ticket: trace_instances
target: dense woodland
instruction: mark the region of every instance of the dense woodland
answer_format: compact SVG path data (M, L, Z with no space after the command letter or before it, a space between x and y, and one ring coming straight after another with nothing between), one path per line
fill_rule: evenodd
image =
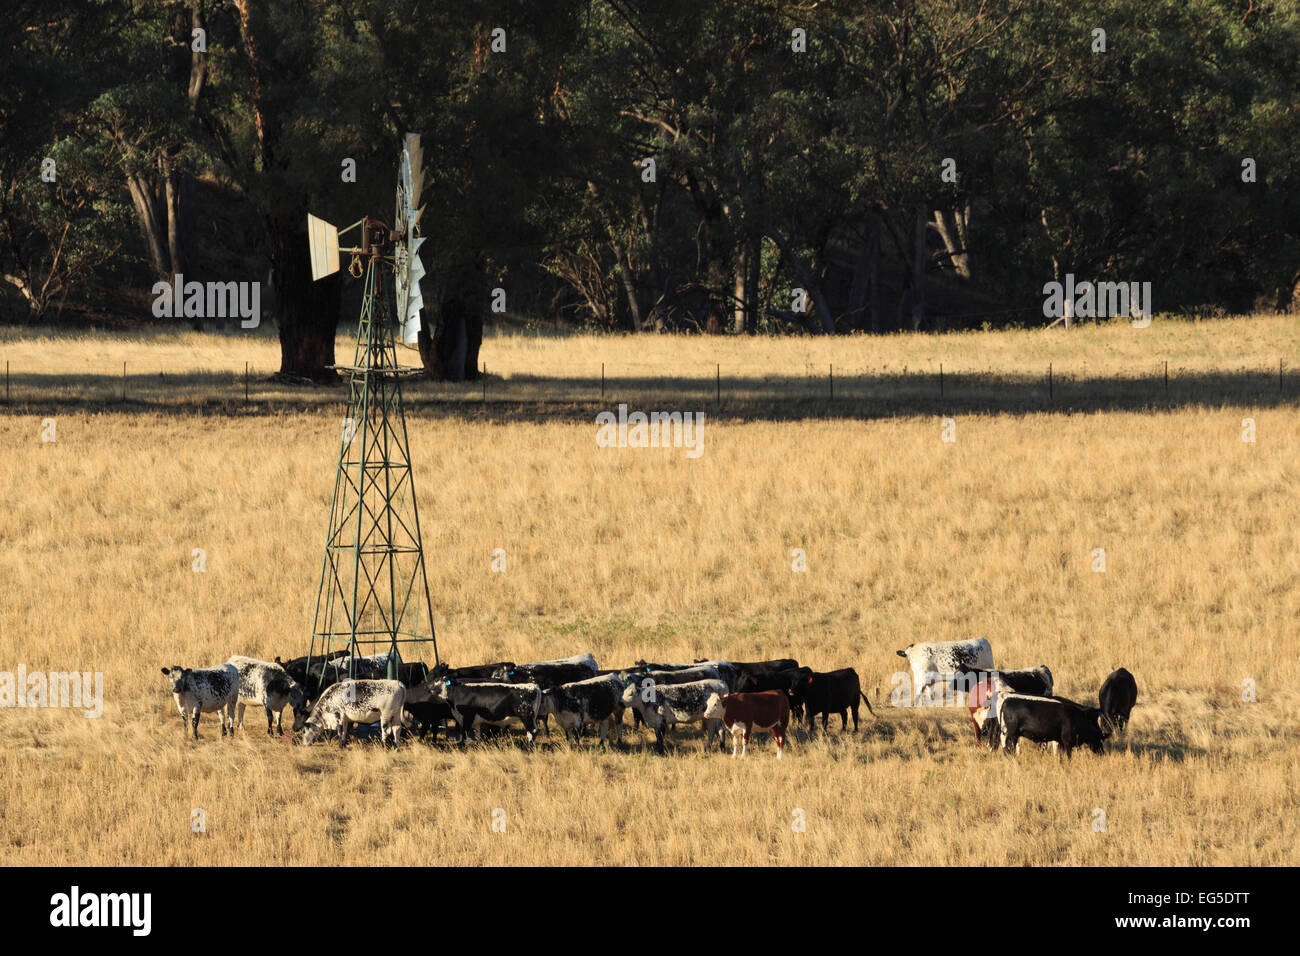
M1300 7L1294 0L809 0L512 0L456 3L389 0L6 0L0 16L0 322L153 321L148 290L161 278L258 281L281 338L284 376L325 381L338 323L350 320L355 285L342 276L311 283L304 221L308 210L341 225L369 214L392 220L399 140L406 131L423 135L426 328L460 339L491 317L492 289L505 289L509 313L563 326L642 332L839 334L1043 324L1043 283L1064 277L1152 282L1156 311L1206 315L1300 308ZM430 373L457 378L431 343L422 343ZM343 160L356 160L356 182L344 182ZM807 309L797 309L793 289L807 290Z

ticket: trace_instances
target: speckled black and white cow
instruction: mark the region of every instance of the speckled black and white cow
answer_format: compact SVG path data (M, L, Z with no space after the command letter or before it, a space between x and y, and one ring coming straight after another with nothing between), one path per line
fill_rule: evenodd
M346 747L351 727L356 724L380 723L381 741L391 737L394 747L399 746L406 689L400 681L383 679L343 680L327 688L315 704L307 720L302 743L309 745L326 731L338 731L340 739L340 747Z
M954 677L982 670L992 670L994 666L991 647L987 639L981 638L976 640L914 643L896 653L909 661L912 680L913 706L921 705L923 692L933 686L952 686Z
M232 655L227 662L235 667L239 675L239 687L237 711L237 726L242 729L246 705L251 704L261 705L265 709L268 735L282 734L282 713L285 706L291 706L294 717L292 731L296 732L302 729L309 714L305 689L290 677L285 668L278 664L240 655Z
M688 683L660 685L646 681L629 683L622 696L623 705L633 707L647 726L656 733L656 751L664 753L666 730L677 723L703 723L706 739L706 750L711 746L716 735L722 747L722 723L720 719L706 717L706 711L710 695L724 696L728 693L727 684L720 680L702 680Z
M718 672L719 678L727 685L728 693L733 693L739 681L741 670L733 662L722 659L714 660L700 660L695 662L693 666L700 667L712 667Z
M233 737L235 730L235 713L239 688L239 676L235 667L229 663L210 668L197 669L185 668L179 665L161 668L161 672L170 679L177 707L182 717L191 720L194 739L198 739L198 721L201 713L216 712L220 723L223 738L228 730Z
M616 739L621 742L621 717L624 707L622 696L626 683L616 674L607 674L581 681L565 683L542 692L541 715L546 716L554 715L566 736L571 734L578 742L583 725L595 724L599 727L599 743L605 744L611 728L615 731Z

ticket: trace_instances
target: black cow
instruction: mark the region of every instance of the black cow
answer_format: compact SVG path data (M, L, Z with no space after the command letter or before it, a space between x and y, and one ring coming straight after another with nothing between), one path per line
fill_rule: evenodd
M493 663L465 667L451 668L443 661L430 670L429 679L437 680L449 678L465 681L471 680L483 682L494 682L493 674L501 669L512 670L517 665L512 661L501 661Z
M477 728L484 724L503 726L512 719L522 723L529 742L535 738L537 722L541 705L541 689L535 684L472 683L445 679L428 685L432 699L444 701L450 710L452 718L461 728L461 746L465 745L471 734L477 735Z
M409 689L404 701L404 709L411 716L413 732L422 739L432 732L432 740L436 743L438 728L442 721L454 721L450 706L445 700L435 697L430 688L430 684L426 682L414 686Z
M814 728L814 717L821 713L824 731L828 730L828 718L831 713L837 713L841 717L843 730L847 730L847 714L852 711L855 733L858 729L859 717L859 700L866 703L869 711L874 717L874 711L866 697L861 693L859 677L853 668L846 668L835 671L822 673L815 672L806 677L801 676L792 681L788 693L793 707L803 709L810 733Z
M1099 704L1103 716L1114 732L1124 733L1137 697L1137 687L1134 677L1126 669L1121 667L1112 672L1105 680L1099 691Z
M1021 737L1041 743L1057 743L1069 758L1075 746L1086 745L1096 753L1101 754L1103 742L1110 733L1099 724L1101 713L1099 708L1085 706L1061 697L1048 698L1014 694L1008 694L1000 701L996 725L990 731L990 742L997 735L996 747L1004 752L1018 746Z
M494 680L517 684L534 683L546 690L564 683L575 682L597 676L597 664L592 654L585 654L566 659L537 662L507 667L503 666L497 668L492 675Z
M736 693L756 693L779 689L789 697L794 684L801 682L806 683L808 678L812 677L814 673L809 667L799 667L781 670L765 671L741 674L737 682ZM796 722L801 716L801 711L791 700L791 710Z
M291 678L302 686L307 687L309 657L298 657L285 662L277 655L275 662L284 668ZM316 665L312 669L319 675L321 664L325 661L347 656L349 652L345 650L337 650L325 655L314 655L310 657L311 664ZM312 692L317 688L311 687Z

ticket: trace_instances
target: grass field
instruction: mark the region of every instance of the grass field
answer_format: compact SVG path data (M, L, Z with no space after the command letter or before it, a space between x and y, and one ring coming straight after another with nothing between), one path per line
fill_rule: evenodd
M680 731L672 756L656 758L635 734L624 752L545 740L531 753L516 742L472 748L291 746L266 737L253 710L233 742L205 715L197 744L186 737L160 666L210 666L237 652L270 658L306 653L339 434L335 390L266 392L248 410L205 403L203 368L230 375L254 345L274 369L274 341L174 334L156 343L111 334L40 340L4 331L0 351L28 374L24 388L58 391L65 400L0 406L0 671L103 671L105 703L99 720L66 710L0 710L0 859L9 864L642 864L655 863L1296 865L1300 860L1300 552L1294 541L1300 517L1300 392L1255 403L1207 394L1157 407L1058 412L1031 401L998 414L956 413L956 442L941 442L939 413L764 415L788 397L777 380L740 415L707 418L703 457L689 461L680 449L598 449L591 415L583 407L528 416L527 395L572 387L559 364L599 362L602 349L662 367L731 361L755 366L754 381L827 358L836 343L808 340L491 338L483 358L521 388L512 406L461 415L417 400L408 420L440 648L452 665L499 659L536 660L591 650L605 667L647 658L792 656L819 669L855 666L878 713L853 732L796 738L780 764L765 734L744 761L702 751L697 733ZM1000 666L1050 665L1063 695L1089 700L1110 669L1127 666L1140 686L1129 736L1102 755L996 757L974 747L965 710L915 712L887 704L897 649L915 641L988 636ZM1167 357L1205 380L1300 359L1295 319L1153 324L1144 345L1128 327L853 340L862 368L947 362L1016 377L1058 361L1102 378ZM87 364L122 357L169 372L157 404L86 400ZM507 550L507 573L491 573L491 550ZM808 572L791 571L791 549L806 549ZM206 549L207 572L191 572L191 549ZM56 418L57 443L41 442L43 418ZM1241 441L1245 417L1255 419L1257 441ZM1094 548L1105 548L1107 571L1092 571ZM204 810L206 833L191 832L194 810Z

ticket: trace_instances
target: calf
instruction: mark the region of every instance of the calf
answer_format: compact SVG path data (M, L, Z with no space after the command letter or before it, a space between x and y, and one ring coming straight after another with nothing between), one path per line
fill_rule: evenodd
M931 686L950 684L954 675L981 670L992 670L994 666L991 647L986 638L965 641L914 643L895 653L908 660L912 675L913 706L920 706L923 692Z
M1105 680L1099 691L1099 704L1103 716L1113 732L1124 733L1137 697L1137 687L1133 675L1122 667L1112 672Z
M621 724L619 720L624 709L622 697L626 684L617 674L608 674L577 682L571 682L543 691L541 709L542 716L554 715L565 734L572 733L575 741L579 740L582 727L588 724L598 724L600 744L604 745L612 725L619 741L621 741Z
M436 698L430 690L429 682L423 682L408 688L404 701L404 711L412 717L412 729L422 740L431 732L435 743L440 724L444 721L455 721L450 709L445 700Z
M803 709L810 733L814 728L814 717L821 713L824 731L828 730L828 718L831 713L837 713L841 718L843 730L847 730L848 712L852 712L855 733L859 724L859 699L866 704L870 713L874 716L869 700L861 693L859 677L853 667L824 673L813 673L806 678L800 677L792 682L789 693L792 706Z
M1050 698L1007 693L1001 700L996 725L999 738L997 748L1006 753L1014 745L1017 751L1020 738L1024 738L1042 743L1057 743L1069 759L1075 746L1085 745L1100 755L1103 743L1109 733L1099 725L1101 713L1100 708L1086 707L1062 698Z
M221 723L222 737L226 736L228 726L232 738L235 731L235 711L238 699L240 681L238 672L234 666L229 663L210 668L198 669L184 668L178 665L168 668L161 668L162 673L170 678L176 704L182 717L192 716L192 727L194 739L198 739L198 721L201 713L216 712ZM225 716L220 715L224 708Z
M268 724L268 735L282 734L282 713L285 706L291 706L294 717L292 732L301 730L309 714L305 689L291 678L281 665L235 654L226 662L236 668L239 678L237 713L237 726L242 728L246 706L251 703L264 707ZM274 733L272 729L273 715L276 723Z
M967 707L973 723L977 743L981 740L983 725L989 717L990 704L999 688L1004 693L1018 693L1031 696L1052 697L1053 677L1045 664L1032 668L1003 671L993 671L980 677L971 689Z
M790 716L790 704L786 692L779 690L750 693L741 693L723 696L712 694L706 704L705 717L720 719L724 727L731 731L733 738L733 759L736 755L736 737L741 739L741 757L745 756L748 736L755 729L770 730L776 742L778 759L782 758L786 730Z
M675 724L702 722L706 735L706 750L712 745L715 735L721 740L721 720L705 716L705 712L710 695L724 696L728 691L727 684L719 680L701 680L682 684L648 685L643 689L628 683L621 698L624 705L633 707L640 715L642 720L656 735L656 750L661 754L665 752L665 737L667 729Z
M428 686L435 700L444 700L461 731L461 746L465 745L470 735L478 736L478 728L483 725L503 726L513 719L522 723L529 743L535 739L537 722L541 708L542 690L537 684L474 683L445 679Z
M399 681L384 679L347 679L332 685L325 690L315 704L307 721L303 737L303 745L309 745L326 731L339 731L341 747L346 747L352 725L380 722L381 742L391 736L394 748L399 745L406 689Z

